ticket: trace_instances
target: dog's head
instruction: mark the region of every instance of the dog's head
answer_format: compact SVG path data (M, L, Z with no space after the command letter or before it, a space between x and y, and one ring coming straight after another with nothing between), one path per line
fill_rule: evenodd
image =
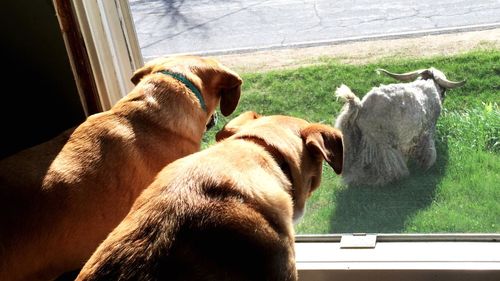
M268 147L267 151L273 151L273 156L291 182L291 188L290 193L294 203L294 210L293 219L296 223L303 215L306 201L315 189L320 185L322 172L322 164L324 159L338 175L342 172L343 158L343 150L342 135L340 131L330 126L314 123L310 123L302 119L286 116L277 115L273 116L262 116L254 112L248 111L233 119L225 125L223 129L217 133L216 140L221 141L227 138L254 139L259 143Z
M199 104L200 109L207 113L207 125L219 104L221 113L225 116L229 115L235 110L240 98L242 80L239 75L220 63L216 59L193 56L186 56L182 55L155 59L147 63L133 74L131 81L136 85L142 81L146 84L148 79L153 79L155 84L159 84L170 75L182 81L188 86L195 95L191 95L194 104ZM200 91L201 97L196 97L196 91Z

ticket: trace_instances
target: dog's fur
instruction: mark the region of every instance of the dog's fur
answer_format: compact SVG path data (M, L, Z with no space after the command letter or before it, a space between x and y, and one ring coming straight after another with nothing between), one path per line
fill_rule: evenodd
M111 110L91 116L74 130L70 130L52 140L21 152L0 162L0 280L46 280L54 278L63 272L81 267L107 235L127 214L136 198L153 180L156 174L167 164L181 157L198 151L206 125L220 103L221 112L225 115L231 114L239 102L241 79L238 75L213 59L190 56L177 56L153 60L135 72L132 81L136 86L129 94L118 102ZM157 72L167 70L182 74L201 91L207 110L203 110L197 98L186 85L170 76Z
M77 280L182 280L298 280L295 265L293 220L298 220L303 212L306 200L320 184L323 158L339 173L342 168L342 141L340 132L332 127L319 124L311 124L301 119L285 116L274 116L262 117L252 112L247 112L232 120L217 136L220 142L205 150L175 161L160 172L156 179L140 196L127 216L99 247L81 271Z

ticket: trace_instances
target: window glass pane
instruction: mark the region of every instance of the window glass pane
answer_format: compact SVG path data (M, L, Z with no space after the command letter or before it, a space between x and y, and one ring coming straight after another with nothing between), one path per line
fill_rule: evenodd
M434 67L442 71L448 79L455 81L466 80L464 86L446 91L439 118L436 122L417 121L418 114L429 116L429 108L439 108L439 102L429 107L421 106L429 100L414 104L405 99L397 101L400 112L389 114L390 109L374 110L373 123L384 114L386 123L375 124L367 134L381 130L390 130L383 149L367 150L357 155L357 175L368 169L392 171L377 153L413 147L406 155L420 156L402 160L399 167L408 166L409 176L381 186L371 186L371 179L360 186L347 185L325 163L322 184L309 201L305 216L296 228L298 234L350 233L355 232L382 233L500 233L500 29L497 22L500 17L500 3L496 1L379 1L201 1L129 0L144 61L160 56L183 53L215 56L228 66L240 73L244 80L242 100L231 118L246 110L253 110L263 114L286 114L334 126L345 102L335 97L335 91L342 84L347 85L360 99L373 88L383 84L398 83L395 79L375 72L378 67L399 73ZM205 147L214 142L214 133L230 119L222 117L216 128L205 136ZM420 126L426 126L427 137L420 135L409 137ZM366 138L354 144L359 150L372 144ZM428 169L421 168L419 162L431 163ZM362 157L379 159L373 162L364 161Z

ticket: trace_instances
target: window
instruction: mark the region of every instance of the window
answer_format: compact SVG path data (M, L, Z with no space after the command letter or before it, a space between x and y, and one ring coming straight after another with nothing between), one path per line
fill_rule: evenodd
M326 166L321 186L310 201L304 219L297 227L297 264L303 280L327 280L331 276L359 279L369 276L390 279L407 278L424 279L437 274L445 279L456 280L469 277L491 279L500 274L500 212L499 127L498 88L499 33L498 24L490 24L489 20L494 12L490 9L476 9L482 21L474 26L474 30L494 39L477 44L483 50L456 56L439 52L438 47L445 42L453 44L458 48L478 33L466 33L467 38L440 33L463 30L466 23L459 21L455 27L434 26L420 17L414 27L424 27L426 32L436 36L425 36L425 45L417 45L417 37L422 36L417 29L396 31L386 34L360 34L349 36L345 43L332 38L335 48L328 49L325 44L306 37L315 32L324 32L314 25L297 32L292 36L304 36L306 43L300 45L312 47L301 51L299 55L328 51L338 58L373 47L370 42L352 43L361 35L378 43L380 49L390 49L399 57L413 48L417 55L417 59L390 60L387 56L368 61L369 66L347 65L322 57L296 59L293 63L312 67L272 73L269 78L267 72L257 71L272 63L273 56L285 59L294 58L292 53L271 40L273 36L287 42L284 34L272 34L266 27L258 31L271 39L260 46L243 45L241 54L236 52L234 42L245 39L245 32L251 32L243 27L222 26L219 41L212 49L197 49L204 41L203 27L251 12L255 18L260 5L269 4L268 11L292 8L293 4L286 5L276 1L254 1L244 4L239 1L221 1L207 14L195 9L205 1L129 1L137 10L151 6L156 7L158 16L135 18L126 0L107 1L73 1L95 74L102 103L106 108L119 98L107 93L127 93L131 86L128 81L132 70L146 61L156 56L187 52L213 55L228 63L260 54L269 56L265 64L257 64L243 77L250 82L243 89L248 92L285 90L282 85L252 88L256 80L275 79L288 83L301 78L331 94L330 105L319 108L329 114L323 115L313 111L293 113L313 121L331 124L342 106L333 96L334 86L315 82L324 78L341 76L341 72L329 69L324 66L336 67L348 74L342 81L357 90L356 94L361 95L381 83L390 83L390 79L383 79L372 71L377 65L390 66L401 69L437 64L441 66L454 65L449 77L468 79L468 94L457 89L449 92L437 126L436 144L438 156L436 164L426 172L412 167L410 177L397 183L382 187L346 187ZM345 25L341 31L347 32L351 24L372 6L361 8L353 15L341 9L354 4L346 1L334 3L318 2L306 2L310 10L304 12L304 16L316 16L320 22L319 8L332 7L328 16L340 18ZM151 24L150 29L166 29L177 23L181 29L165 39L134 32L134 19L136 25ZM436 9L441 18L452 18L453 14L443 5L428 5L419 7L421 14L429 14L431 8ZM292 20L280 17L285 14L274 13L281 18L271 19L268 14L260 14L260 20L272 25L292 25ZM387 4L385 12L405 15L402 4L396 2ZM368 81L358 81L355 74L371 70L373 75ZM400 32L412 35L408 39L412 48L396 39ZM283 103L282 113L287 114L294 109L293 103ZM296 92L311 93L309 88L297 83ZM433 57L419 58L419 53L432 52ZM476 82L487 76L489 87ZM360 24L368 28L371 20L369 16ZM396 26L404 21L395 18L390 21ZM274 108L263 108L261 113L272 112ZM459 92L462 100L453 97L454 91ZM169 43L156 49L155 43ZM485 3L494 7L498 10L498 3ZM303 98L301 102L308 103L312 97ZM470 65L462 67L467 60L474 62ZM378 56L379 51L364 56ZM290 47L293 43L282 43ZM247 71L242 67L235 70Z

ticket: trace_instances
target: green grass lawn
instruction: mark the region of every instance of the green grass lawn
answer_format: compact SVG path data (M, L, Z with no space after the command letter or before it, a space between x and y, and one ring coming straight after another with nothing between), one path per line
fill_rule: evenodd
M334 98L334 91L342 83L346 84L360 97L379 84L396 83L392 78L376 74L375 69L384 68L393 72L405 72L433 66L443 71L450 80L467 80L465 86L447 92L443 111L437 125L436 147L438 155L436 164L427 171L422 171L410 164L412 176L403 180L384 187L345 187L329 166L324 165L322 184L309 201L304 219L296 226L297 234L350 233L354 232L383 233L500 233L500 108L500 50L479 50L456 56L406 60L386 60L364 65L345 65L329 59L324 65L261 73L242 73L243 84L241 101L236 111L228 118L222 118L216 128L206 134L204 147L213 142L214 135L228 120L247 110L252 110L264 115L281 114L299 117L309 121L332 125L343 104Z

